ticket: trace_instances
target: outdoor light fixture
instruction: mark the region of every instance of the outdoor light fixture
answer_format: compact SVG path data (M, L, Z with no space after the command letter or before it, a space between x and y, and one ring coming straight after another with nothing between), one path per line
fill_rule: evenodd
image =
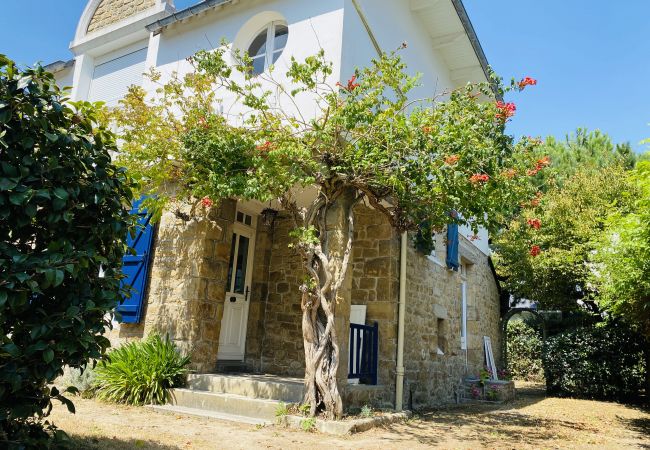
M262 222L264 225L269 227L272 226L278 214L278 211L269 207L261 211L261 214Z

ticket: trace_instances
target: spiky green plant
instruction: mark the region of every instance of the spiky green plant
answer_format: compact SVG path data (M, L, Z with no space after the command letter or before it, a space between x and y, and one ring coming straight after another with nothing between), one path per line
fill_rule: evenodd
M155 334L142 341L129 342L111 351L108 355L107 360L99 364L96 369L96 386L98 399L135 405L150 404L165 404L169 397L169 389L184 385L190 359L188 356L182 356L176 347L167 337L163 339Z

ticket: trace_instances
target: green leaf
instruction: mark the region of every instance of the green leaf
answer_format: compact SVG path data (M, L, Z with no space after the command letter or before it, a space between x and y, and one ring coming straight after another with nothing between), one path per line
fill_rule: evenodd
M0 190L4 190L4 191L12 189L17 186L18 182L18 179L14 178L7 178L3 177L1 178L0 179Z
M49 363L53 361L54 357L54 352L52 349L48 349L43 352L43 359L45 363Z
M67 200L69 196L68 192L64 189L60 187L56 187L53 192L56 198L63 200Z
M16 357L20 355L20 349L13 343L8 343L1 347L3 351L4 351L12 356Z
M64 271L57 269L55 272L55 276L53 284L54 287L60 286L59 285L63 282L64 278Z

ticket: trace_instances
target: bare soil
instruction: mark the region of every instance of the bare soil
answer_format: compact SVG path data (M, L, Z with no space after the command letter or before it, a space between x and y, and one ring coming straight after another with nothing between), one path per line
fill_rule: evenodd
M542 386L527 383L519 386L517 400L506 405L457 405L421 413L408 421L346 437L339 437L291 430L273 426L261 428L249 425L177 415L159 414L144 408L122 406L75 398L76 415L69 414L64 406L56 406L50 419L71 436L78 448L109 450L126 449L317 449L345 448L366 449L409 449L426 448L483 449L650 449L650 411L641 407L608 402L553 398L546 398Z

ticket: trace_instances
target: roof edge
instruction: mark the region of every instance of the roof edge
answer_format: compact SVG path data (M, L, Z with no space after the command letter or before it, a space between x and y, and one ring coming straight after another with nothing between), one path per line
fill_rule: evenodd
M466 9L465 8L462 0L451 0L454 7L472 46L475 54L480 64L487 81L492 87L494 93L498 100L502 100L502 96L498 92L497 88L492 81L490 75L490 70L488 61L477 35Z
M147 31L158 34L165 28L180 21L185 20L204 12L212 8L233 2L233 0L205 0L197 4L173 13L146 26Z
M74 58L66 61L59 60L48 64L42 67L47 71L52 73L56 73L70 67L74 66L75 62Z

